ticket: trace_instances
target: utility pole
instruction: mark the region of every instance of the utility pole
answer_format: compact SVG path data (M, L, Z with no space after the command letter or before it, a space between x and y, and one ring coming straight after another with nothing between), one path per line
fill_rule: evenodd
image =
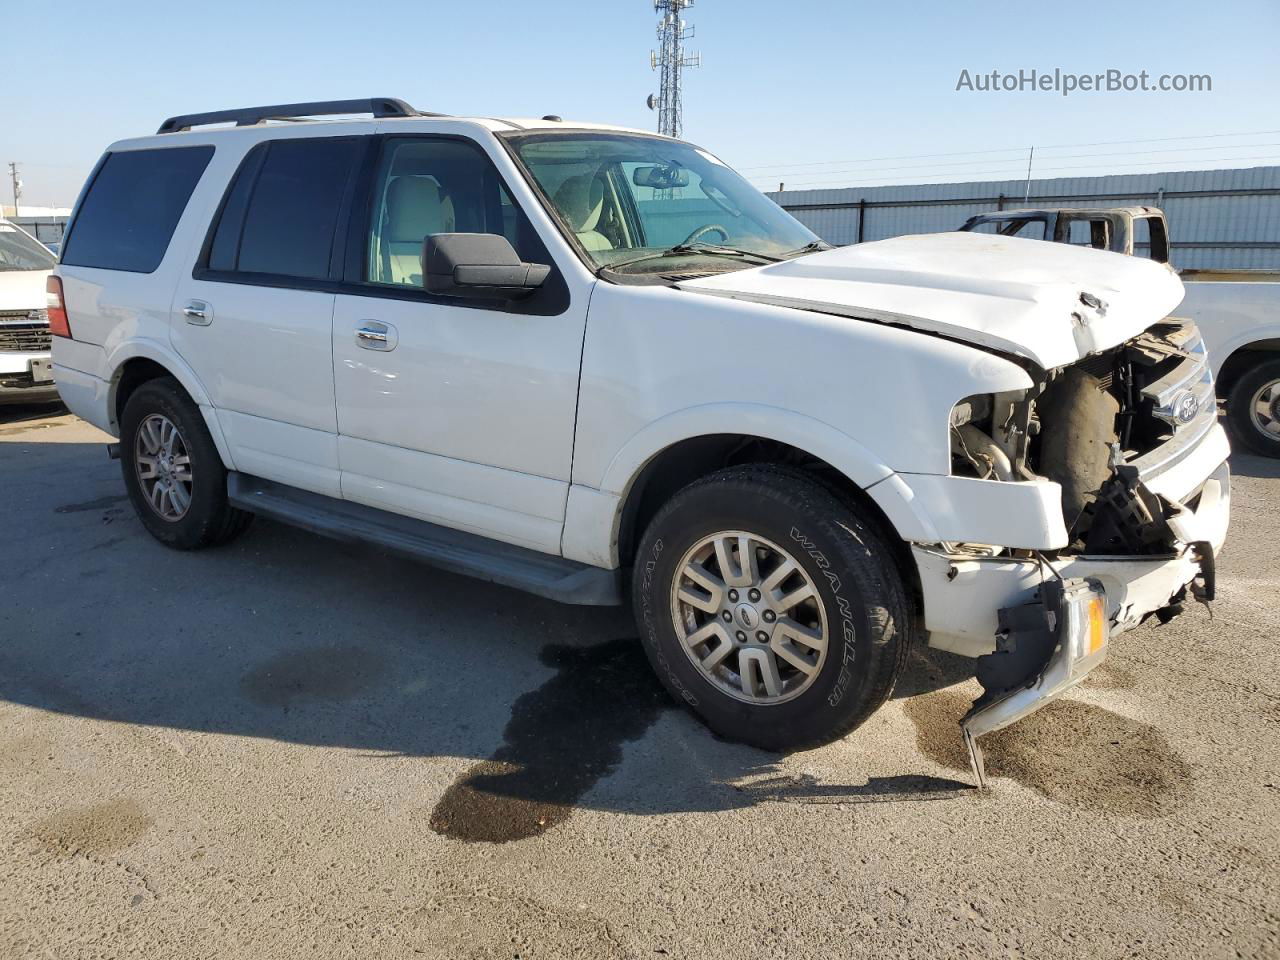
M1025 184L1024 199L1024 204L1029 202L1029 195L1031 180L1032 167L1034 156L1034 146L1030 146L1029 152L1027 172Z
M700 54L685 55L684 41L694 36L694 29L681 18L681 11L693 5L694 0L653 0L655 11L661 15L657 30L659 50L651 52L651 68L660 71L660 90L657 97L650 95L647 101L650 109L658 109L658 133L677 138L682 135L682 74L684 67L700 67Z
M9 162L9 169L12 189L14 212L14 218L20 216L19 201L23 184L18 175L18 166L16 162Z

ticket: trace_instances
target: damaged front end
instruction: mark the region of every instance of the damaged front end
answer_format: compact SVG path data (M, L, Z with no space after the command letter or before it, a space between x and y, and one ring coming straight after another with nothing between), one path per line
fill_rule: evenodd
M1168 318L1127 342L1066 367L1038 374L1030 391L963 400L951 413L953 475L1000 481L1049 480L1059 485L1067 545L1052 552L966 544L944 544L953 581L968 563L1010 578L1019 602L997 608L994 650L978 658L977 676L985 691L961 723L978 783L986 784L978 738L1016 721L1074 685L1103 660L1110 635L1156 615L1163 623L1179 613L1188 594L1206 604L1215 594L1214 546L1224 532L1228 477L1224 463L1206 480L1202 463L1189 462L1209 433L1217 428L1213 383L1200 337L1193 323Z

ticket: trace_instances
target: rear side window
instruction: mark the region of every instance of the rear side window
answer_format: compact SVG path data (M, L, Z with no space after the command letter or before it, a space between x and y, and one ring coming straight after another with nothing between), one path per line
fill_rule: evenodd
M212 145L108 153L85 194L62 250L62 264L144 273L153 272L161 263L177 224L196 185L214 153Z
M349 139L279 140L258 146L247 156L227 194L209 249L207 267L213 271L257 274L304 279L328 278L336 228L361 146L359 139Z

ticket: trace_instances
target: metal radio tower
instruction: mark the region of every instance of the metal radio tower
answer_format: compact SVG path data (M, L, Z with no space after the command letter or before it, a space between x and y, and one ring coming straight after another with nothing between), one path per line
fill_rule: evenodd
M650 95L648 99L649 108L658 110L658 132L671 137L680 137L682 132L682 72L684 67L700 67L700 54L685 55L683 43L694 36L694 29L681 18L681 11L694 5L694 0L654 0L654 9L661 15L657 30L660 46L659 51L651 51L651 68L660 71L660 92L657 97Z

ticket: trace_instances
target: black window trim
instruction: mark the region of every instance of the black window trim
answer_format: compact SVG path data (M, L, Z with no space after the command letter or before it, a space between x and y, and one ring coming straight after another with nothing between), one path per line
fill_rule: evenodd
M374 283L363 280L377 166L388 141L422 140L463 142L474 149L490 165L499 185L504 189L519 212L533 225L533 218L525 211L488 153L475 138L459 134L386 132L328 137L279 137L260 140L246 151L226 185L222 197L210 221L191 275L196 280L414 302L536 316L560 316L568 310L573 299L563 273L539 235L551 272L539 291L521 300L477 299L445 296L410 287ZM287 275L211 269L207 266L214 238L230 196L243 170L260 148L265 153L271 143L287 140L347 140L364 139L366 148L357 159L347 182L336 222L327 278L303 278ZM260 176L263 163L259 163L255 178ZM244 227L242 211L239 229Z

